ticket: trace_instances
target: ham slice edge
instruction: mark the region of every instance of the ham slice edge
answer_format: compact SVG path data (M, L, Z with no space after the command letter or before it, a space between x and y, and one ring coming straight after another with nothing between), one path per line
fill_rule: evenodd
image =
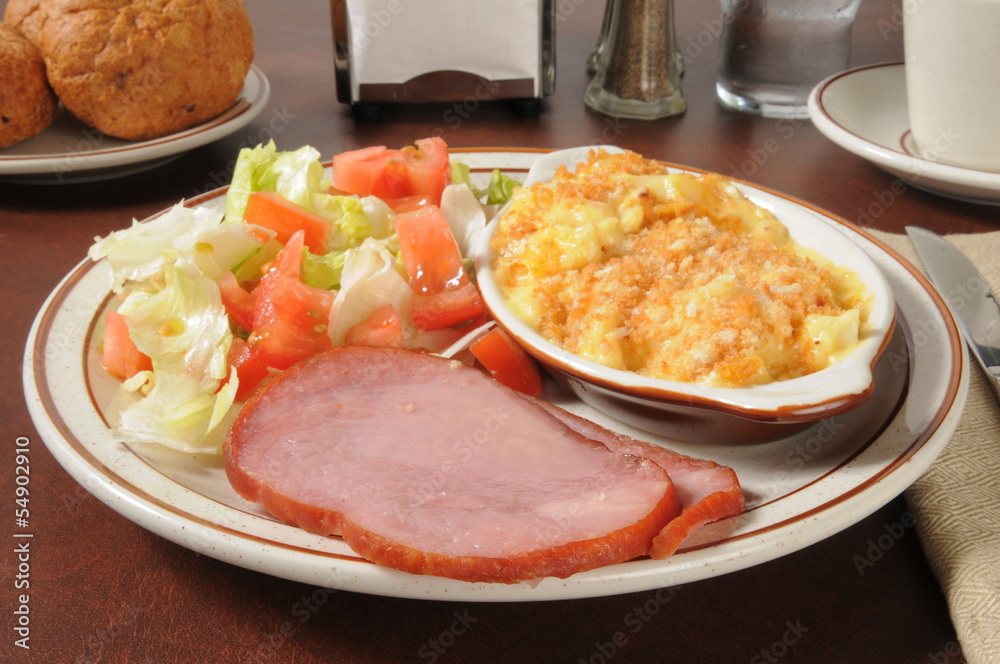
M675 553L689 535L700 526L742 513L745 508L745 498L734 470L711 461L687 456L657 445L614 432L586 419L538 399L540 405L584 436L602 442L613 452L647 458L664 468L674 483L681 500L682 512L665 526L653 540L650 556L656 559L664 559Z
M263 504L272 514L314 533L342 536L352 549L371 561L413 573L436 575L468 581L510 583L550 576L563 578L578 572L647 555L671 523L681 518L682 499L658 461L615 450L603 440L596 443L579 430L579 423L500 385L475 369L443 359L400 349L338 348L312 358L283 373L247 401L231 431L224 449L225 468L233 488L243 497ZM533 426L542 426L562 450L578 445L582 455L597 455L601 473L612 481L608 502L626 506L620 486L640 485L641 514L614 528L570 541L556 541L532 548L514 547L510 555L469 555L434 549L449 533L431 533L435 546L420 546L422 534L415 535L416 546L377 527L365 527L349 509L339 509L336 493L320 502L305 498L316 488L305 487L299 496L296 476L316 472L314 465L330 462L331 455L364 455L370 446L408 444L391 440L373 442L371 436L336 436L341 417L346 428L372 417L381 427L400 418L400 404L390 397L364 401L373 410L358 416L357 393L409 388L411 373L426 381L425 369L433 379L461 377L463 389L454 396L459 400L481 392L529 415ZM289 461L286 455L277 460L245 462L256 447L266 447L287 434L290 438L323 439L327 452L289 446L282 452L304 450L309 461ZM425 405L433 408L435 390L417 389L405 394L406 405L418 414ZM373 482L378 483L377 473L391 466L392 454L373 460ZM291 478L270 474L269 465L279 469L288 463L308 464L292 468ZM502 444L479 449L500 454L499 463L506 463ZM317 416L320 409L325 419L313 428L300 422ZM350 492L367 490L367 484L346 482ZM551 471L566 473L560 466L577 461L560 458ZM501 485L497 505L509 500L509 491ZM388 478L382 491L398 490L396 479ZM658 500L651 499L649 486L660 486ZM309 392L318 382L322 387L321 398ZM511 530L532 527L515 521L510 524ZM519 489L529 493L545 480ZM363 463L343 466L353 470L366 467ZM560 475L553 484L574 480ZM449 484L444 494L458 489ZM475 405L462 408L476 413ZM452 511L443 521L450 523Z

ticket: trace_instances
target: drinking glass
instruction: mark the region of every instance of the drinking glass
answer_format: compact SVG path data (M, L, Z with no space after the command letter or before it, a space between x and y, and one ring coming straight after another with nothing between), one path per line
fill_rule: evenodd
M848 68L851 49L851 31L861 0L721 0L723 24L718 55L717 97L723 105L736 110L777 118L808 118L806 103L811 89L824 78Z

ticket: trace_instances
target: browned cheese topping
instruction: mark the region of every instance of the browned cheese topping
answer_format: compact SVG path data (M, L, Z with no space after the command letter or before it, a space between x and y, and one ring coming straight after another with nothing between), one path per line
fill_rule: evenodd
M633 153L594 154L572 174L563 168L552 181L518 191L492 242L500 257L494 266L509 308L523 321L566 350L608 366L658 378L716 386L736 387L798 377L824 368L856 344L867 317L867 291L853 274L796 245L775 215L744 197L734 185L715 174L670 173L666 167Z

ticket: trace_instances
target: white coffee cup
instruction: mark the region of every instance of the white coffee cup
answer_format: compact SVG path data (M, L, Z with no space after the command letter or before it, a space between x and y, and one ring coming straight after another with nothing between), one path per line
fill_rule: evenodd
M909 116L913 142L921 156L933 161L972 169L1000 172L1000 32L1000 0L904 0L904 44Z

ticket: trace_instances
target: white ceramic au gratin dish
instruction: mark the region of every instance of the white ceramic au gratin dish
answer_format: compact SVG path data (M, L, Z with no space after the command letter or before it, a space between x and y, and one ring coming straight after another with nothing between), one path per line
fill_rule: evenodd
M609 368L558 347L507 310L492 267L497 254L490 244L504 209L489 222L475 257L477 282L488 311L501 326L581 400L608 415L655 434L686 442L740 444L767 442L788 436L825 418L847 412L865 402L874 390L874 368L887 346L895 328L896 308L891 287L873 260L838 228L848 223L774 192L736 182L737 187L753 202L771 211L788 229L795 242L854 272L867 287L871 296L871 309L858 346L836 363L816 373L795 379L739 388L722 388L650 378L631 372ZM550 180L559 166L573 167L586 158L592 146L554 152L540 157L530 169L524 185ZM620 148L602 146L607 152L621 152ZM670 166L672 172L697 170Z

